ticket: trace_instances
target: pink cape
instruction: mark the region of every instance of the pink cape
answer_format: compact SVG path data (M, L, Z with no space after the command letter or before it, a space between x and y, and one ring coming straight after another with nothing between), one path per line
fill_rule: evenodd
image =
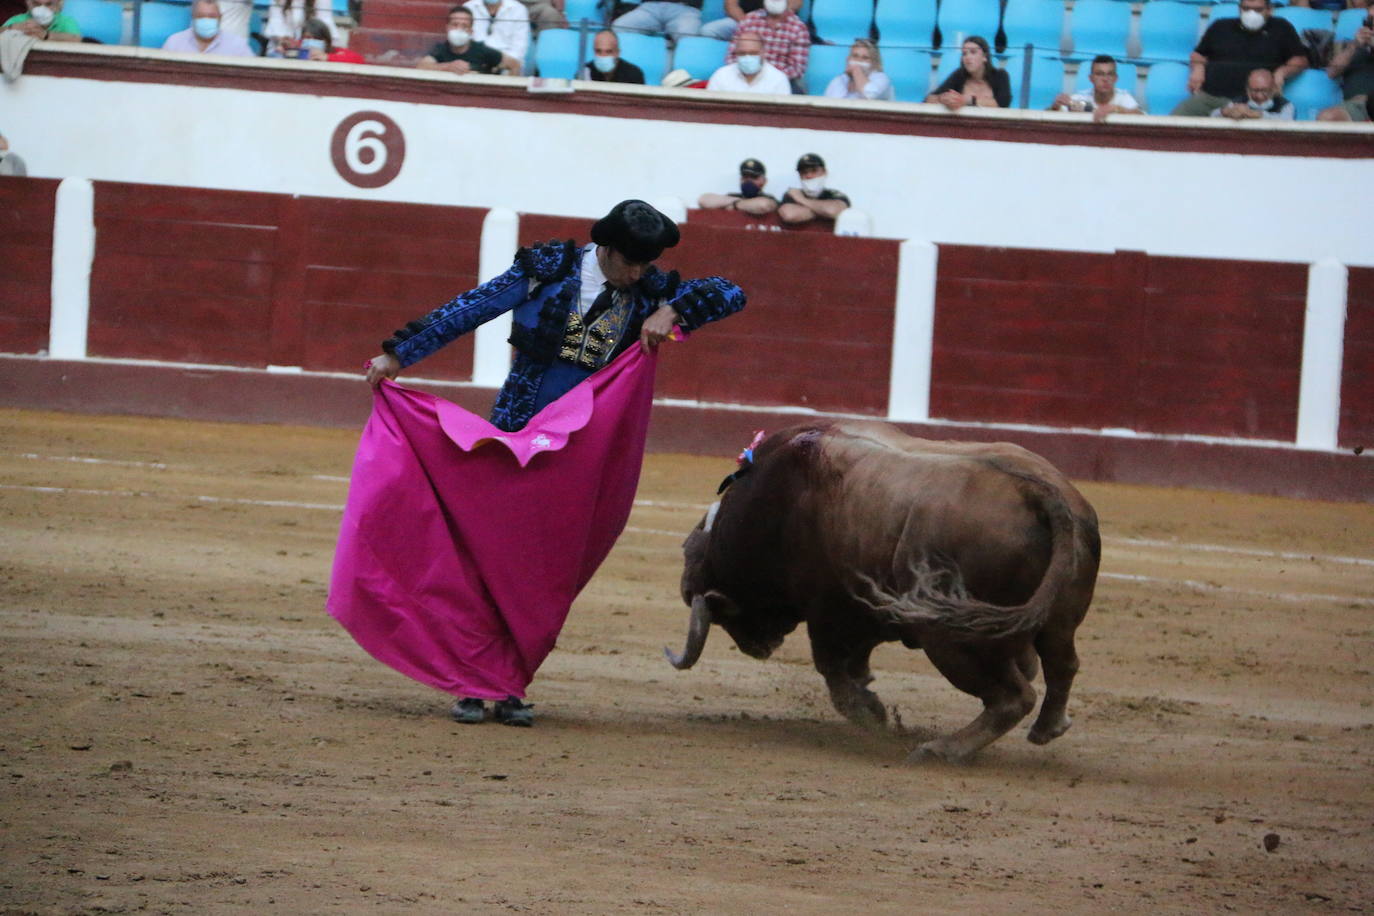
M573 601L607 555L628 520L642 463L656 359L636 346L541 410L520 432L508 433L444 399L384 381L376 390L373 409L358 447L333 568L327 611L375 658L416 680L456 695L492 699L521 696L555 643Z

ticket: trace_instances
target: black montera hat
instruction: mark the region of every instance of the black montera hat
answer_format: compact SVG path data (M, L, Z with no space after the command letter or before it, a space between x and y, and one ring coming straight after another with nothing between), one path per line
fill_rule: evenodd
M593 225L591 232L592 241L599 245L610 247L632 262L645 263L655 260L665 248L673 247L679 242L680 232L672 220L644 201L631 199L617 204L608 214Z
M766 175L766 169L763 163L759 160L755 158L748 158L740 163L739 169L740 173L757 177L761 177Z
M798 172L810 168L825 168L825 162L818 154L812 153L808 153L801 156L798 161L796 167Z

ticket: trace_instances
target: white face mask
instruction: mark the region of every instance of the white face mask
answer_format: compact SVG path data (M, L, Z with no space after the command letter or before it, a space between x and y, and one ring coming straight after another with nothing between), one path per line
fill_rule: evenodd
M871 62L850 58L848 62L850 66L856 65L865 73L870 73L873 66Z
M801 180L802 191L809 196L814 197L824 190L826 181L826 176L818 176Z
M30 14L33 20L45 27L51 24L55 17L55 14L52 8L48 6L37 6L32 9Z
M788 0L764 0L764 8L769 15L780 15L786 11L788 6Z
M1249 31L1257 31L1261 29L1265 23L1265 17L1261 12L1254 10L1242 10L1239 16L1242 26Z
M472 37L469 31L461 29L450 29L447 34L448 40L451 45L457 47L461 47L467 45Z
M1263 102L1258 102L1251 98L1247 98L1248 106L1253 109L1261 111L1269 111L1273 109L1275 100L1271 97Z
M740 71L746 76L755 74L760 71L762 63L762 57L758 55L742 55L737 58L737 64Z

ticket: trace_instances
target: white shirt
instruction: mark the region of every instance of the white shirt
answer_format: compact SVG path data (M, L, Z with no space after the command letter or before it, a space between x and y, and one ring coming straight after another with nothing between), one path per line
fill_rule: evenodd
M589 245L582 257L580 279L581 283L578 306L579 315L585 315L605 288L606 279L601 269L596 255L598 246L594 245Z
M723 66L714 72L708 82L706 90L788 95L792 93L790 81L782 71L765 60L759 72L755 76L752 82L748 81L734 63Z
M473 39L524 63L528 50L530 38L529 14L527 8L517 0L501 0L494 21L485 0L469 0L464 5L474 16Z
M1122 110L1139 110L1140 106L1131 94L1117 87L1110 104ZM1090 105L1095 109L1097 105L1092 88L1074 93L1069 97L1071 101L1081 102Z

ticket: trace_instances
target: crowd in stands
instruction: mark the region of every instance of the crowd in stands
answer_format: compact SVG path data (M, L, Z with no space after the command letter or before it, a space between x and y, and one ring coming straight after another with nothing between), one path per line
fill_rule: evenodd
M1293 0L1285 7L1266 0L1211 4L1167 0L1013 0L875 0L646 0L633 4L599 0L468 0L451 8L441 39L413 65L458 74L493 73L698 87L707 90L779 95L808 93L836 99L929 102L955 113L967 107L1020 107L1090 113L1095 120L1143 112L1239 120L1311 118L1368 121L1374 90L1374 20L1365 0ZM166 49L190 53L273 56L359 63L334 21L340 0L194 0L182 9L183 27L157 40ZM68 0L78 11L64 10L64 0L24 0L27 11L4 22L3 29L47 40L82 40L82 12L121 0ZM254 1L267 11L254 24ZM171 4L154 0L144 10Z

